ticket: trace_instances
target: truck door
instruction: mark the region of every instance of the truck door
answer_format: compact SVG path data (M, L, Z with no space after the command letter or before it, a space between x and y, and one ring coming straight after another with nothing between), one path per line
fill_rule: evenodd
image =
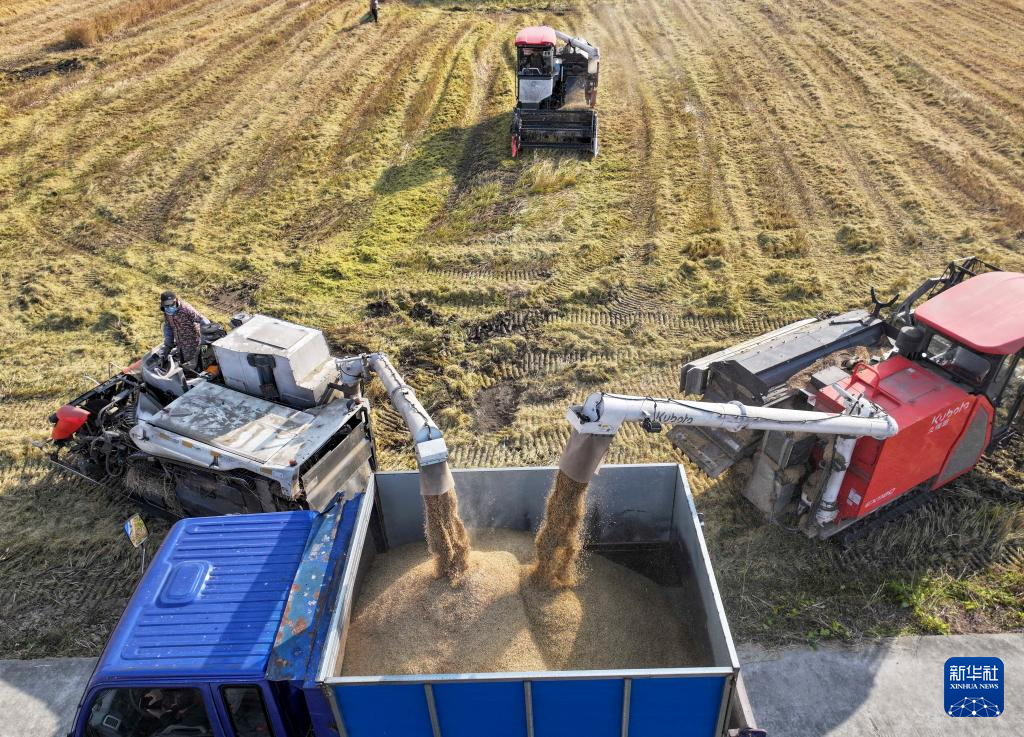
M198 687L193 684L171 685L160 684L134 687L96 688L89 696L86 702L88 706L80 712L74 735L78 737L226 737L211 707L209 690L205 687Z
M273 706L274 702L265 692L262 684L223 684L217 689L218 697L218 710L222 715L222 720L230 737L285 737L286 733Z

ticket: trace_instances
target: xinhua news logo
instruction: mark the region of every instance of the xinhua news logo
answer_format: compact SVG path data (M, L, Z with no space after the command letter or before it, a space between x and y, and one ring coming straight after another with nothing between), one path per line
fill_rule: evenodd
M1002 660L995 657L952 657L945 662L945 711L949 717L997 717L1002 714L1004 707L1004 672Z

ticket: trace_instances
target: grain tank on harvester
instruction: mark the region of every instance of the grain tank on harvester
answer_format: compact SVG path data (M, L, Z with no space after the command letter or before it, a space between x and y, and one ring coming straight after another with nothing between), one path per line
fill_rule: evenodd
M159 347L62 407L51 416L50 461L61 468L105 486L118 488L150 507L178 517L323 508L338 494L362 489L376 468L375 447L369 419L369 404L361 394L361 383L376 374L412 434L419 467L447 465L447 448L439 430L386 356L378 353L339 358L331 355L322 331L262 315L241 314L233 318L230 333L217 324L203 331L198 369L177 363L175 352L165 356Z
M575 38L546 26L524 28L515 36L517 100L511 127L511 153L514 159L522 150L542 148L581 151L596 157L598 151L598 117L594 108L596 104L600 57L598 48L579 38ZM559 40L565 45L558 49Z
M847 541L935 497L933 493L973 468L981 457L1020 429L1024 400L1024 273L1002 272L974 258L951 263L941 276L927 280L901 302L880 303L872 291L873 309L803 320L685 365L681 377L682 392L716 402L735 402L764 408L848 412L871 406L894 420L900 431L890 437L827 437L811 426L758 427L739 418L729 426L702 427L659 414L666 407L651 408L653 419L675 424L668 437L712 478L741 461L750 467L743 494L771 520L821 539L835 535Z

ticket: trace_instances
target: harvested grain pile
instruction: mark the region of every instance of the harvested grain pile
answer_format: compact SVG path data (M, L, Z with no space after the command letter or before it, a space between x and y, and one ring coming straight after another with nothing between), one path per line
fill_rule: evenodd
M527 573L534 546L528 533L505 530L486 530L475 533L469 568L457 590L433 575L433 564L423 543L402 546L377 557L367 574L351 622L341 675L382 675L559 670L593 668L642 668L692 665L697 660L662 589L648 579L598 555L588 558L575 589L554 591L534 585Z

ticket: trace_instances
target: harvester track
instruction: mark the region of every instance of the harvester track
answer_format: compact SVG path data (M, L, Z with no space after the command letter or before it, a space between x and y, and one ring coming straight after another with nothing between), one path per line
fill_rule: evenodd
M933 502L937 497L938 492L931 491L925 485L904 494L897 500L835 534L832 538L842 546L847 547L889 523L915 510Z

